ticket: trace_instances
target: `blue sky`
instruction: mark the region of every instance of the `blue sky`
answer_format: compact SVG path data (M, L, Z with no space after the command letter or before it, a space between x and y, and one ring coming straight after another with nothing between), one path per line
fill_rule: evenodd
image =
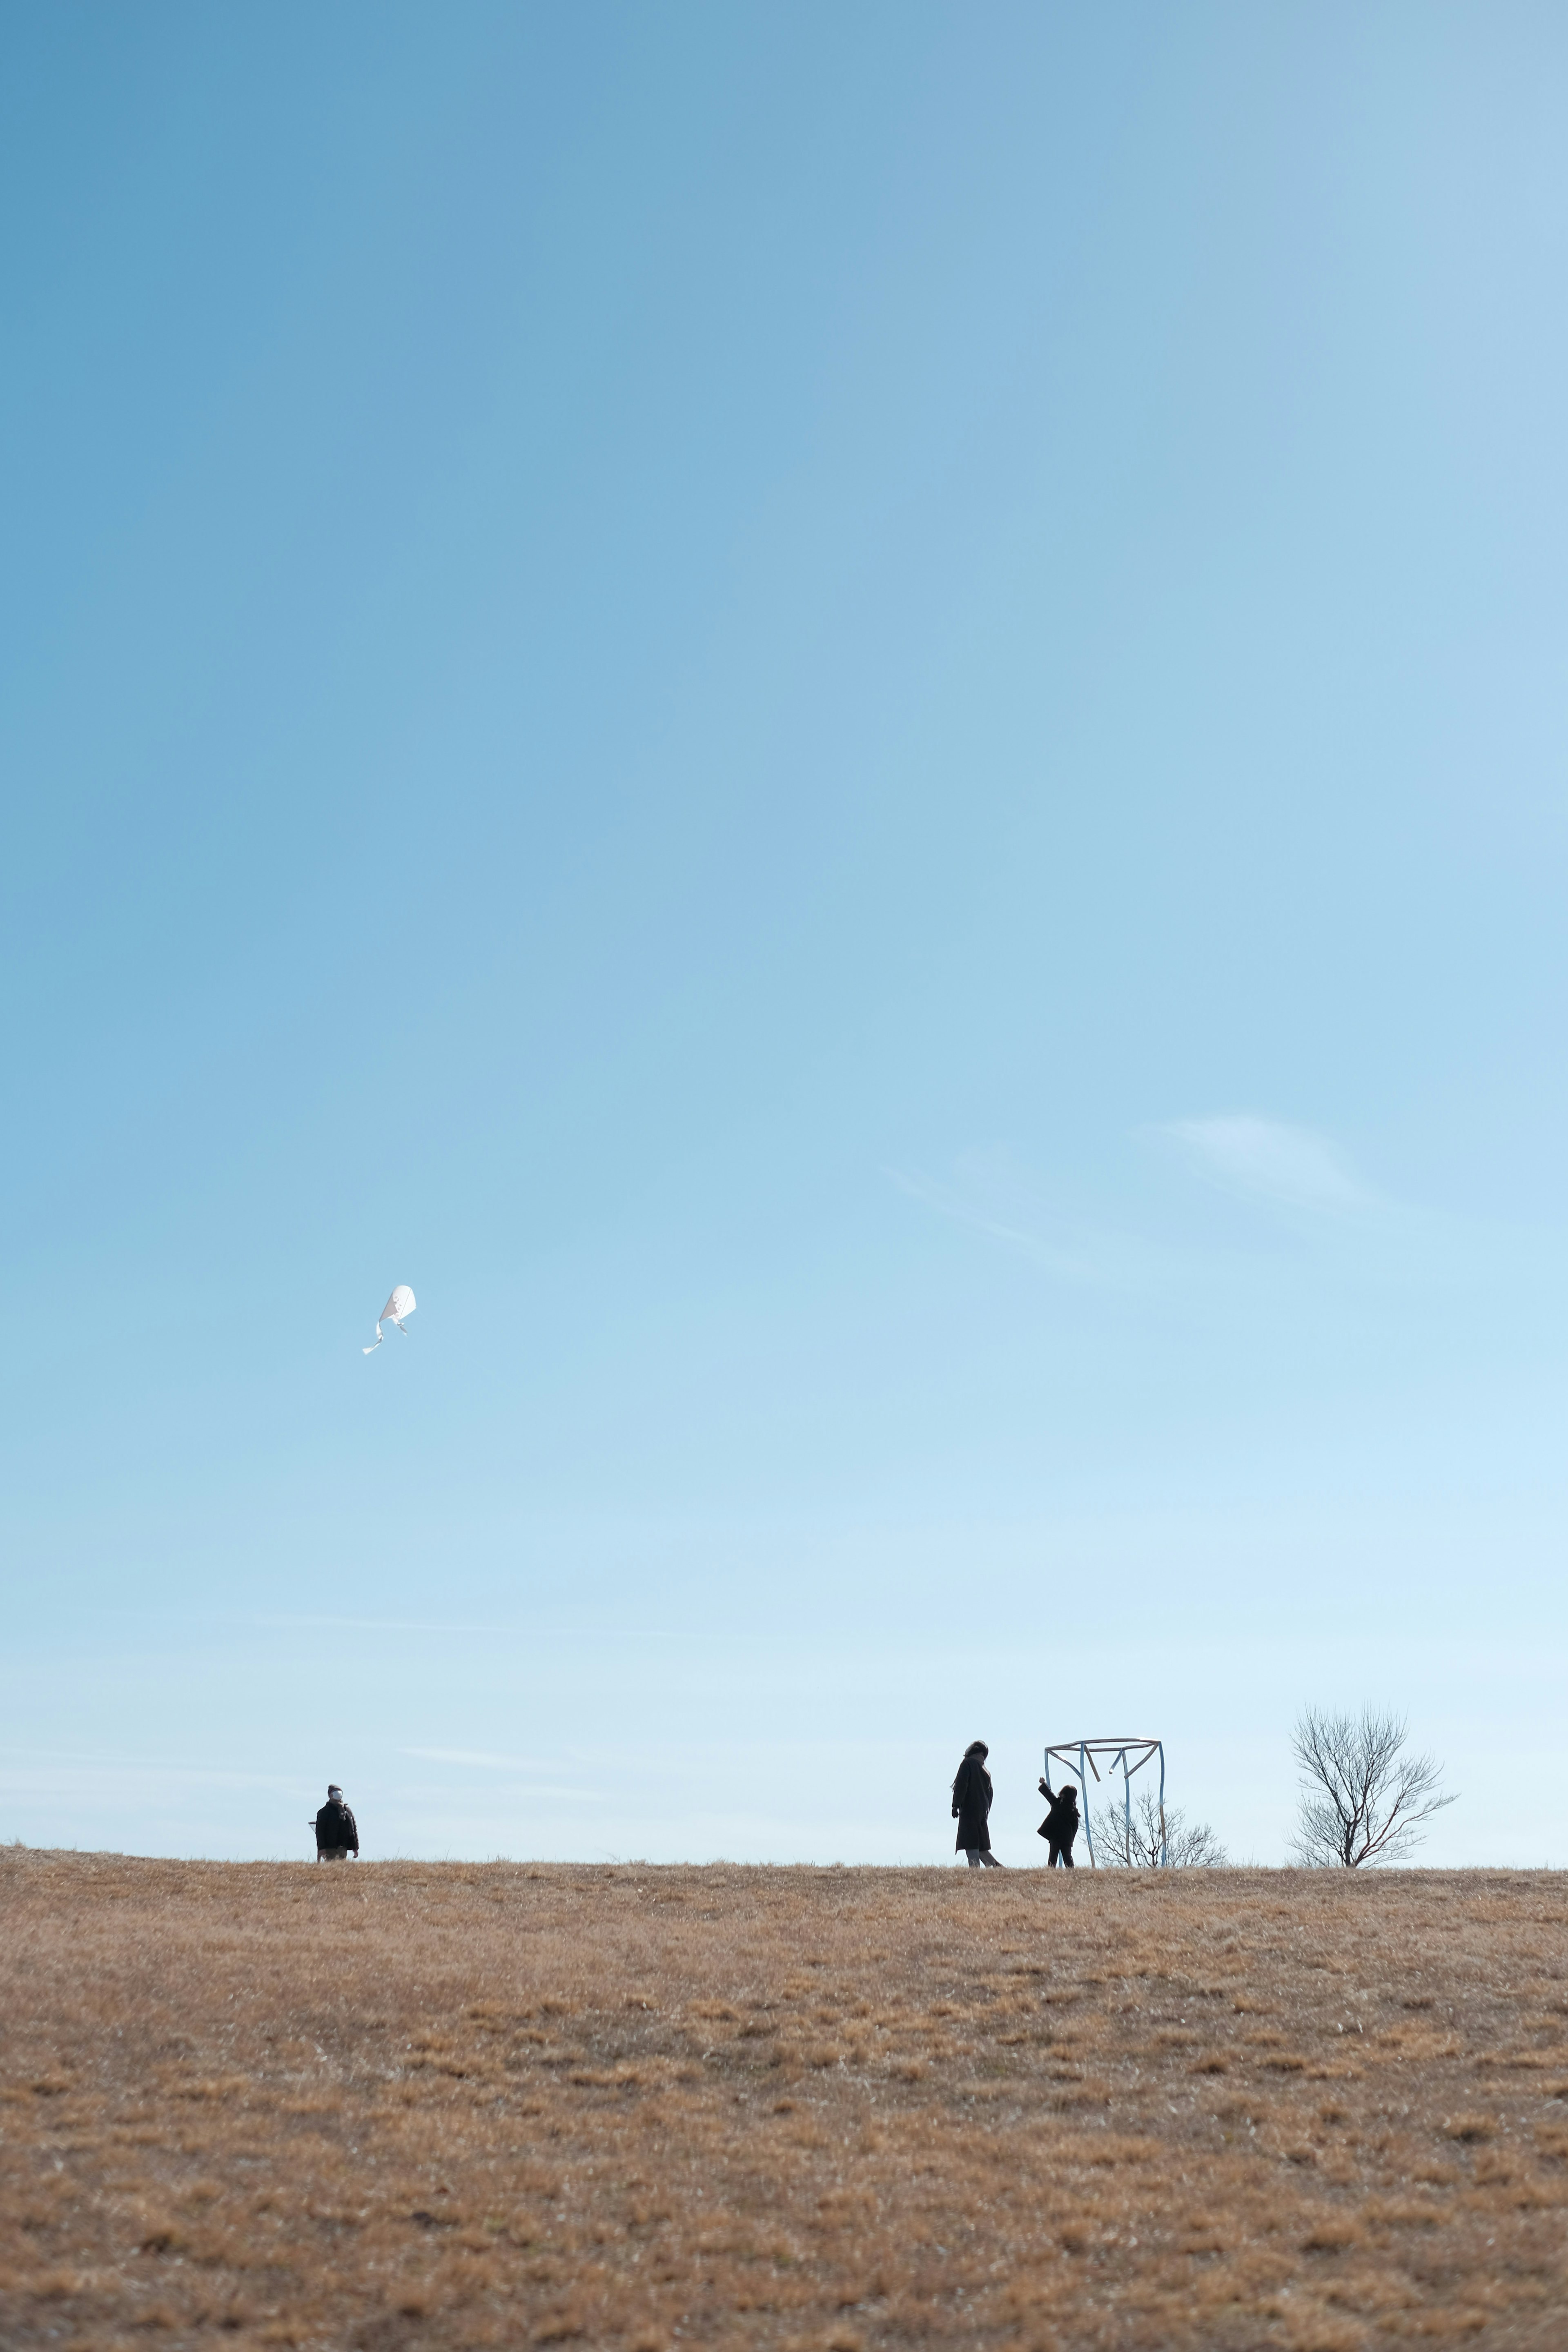
M1563 1863L1568 1244L1564 978L1568 25L1552 9L933 7L11 8L0 23L5 1049L1 1833L37 1843L236 1855L298 1852L327 1778L344 1781L374 1852L934 1860L951 1852L945 1786L969 1738L992 1741L999 1852L1030 1861L1043 1741L1144 1730L1166 1739L1172 1791L1245 1858L1282 1859L1291 1822L1289 1725L1301 1703L1394 1706L1462 1790L1426 1858ZM418 1314L367 1360L375 1310L405 1280Z

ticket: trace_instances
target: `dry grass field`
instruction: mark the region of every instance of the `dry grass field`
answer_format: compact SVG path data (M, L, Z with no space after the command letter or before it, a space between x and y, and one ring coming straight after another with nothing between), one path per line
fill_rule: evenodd
M1568 2347L1568 1880L1543 1874L1095 1874L404 1864L227 1866L37 1853L0 1849L4 2039L0 2073L0 2341L6 2347L297 2346L397 2352L473 2346L773 2347L1349 2347L1469 2338L1485 2347Z

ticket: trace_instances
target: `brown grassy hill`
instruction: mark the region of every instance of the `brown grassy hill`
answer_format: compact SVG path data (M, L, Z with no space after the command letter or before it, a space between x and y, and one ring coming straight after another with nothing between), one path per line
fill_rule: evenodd
M0 1851L0 2344L19 2347L321 2346L386 2352L465 2346L980 2347L1317 2347L1473 2338L1484 2347L1568 2347L1568 1880L1544 1874L1127 1874L384 1864L230 1866L31 1853Z

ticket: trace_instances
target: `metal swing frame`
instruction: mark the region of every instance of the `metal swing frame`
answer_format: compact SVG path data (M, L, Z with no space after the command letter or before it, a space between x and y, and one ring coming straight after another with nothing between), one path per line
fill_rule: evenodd
M1108 1774L1120 1764L1123 1773L1128 1849L1131 1853L1131 1778L1156 1758L1159 1765L1160 1867L1169 1866L1164 1805L1165 1767L1163 1741L1151 1738L1086 1739L1045 1748L1045 1778L1048 1783L1052 1759L1079 1781L1083 1798L1083 1823L1091 1868L1098 1866L1094 1850L1089 1784L1090 1774L1098 1784L1102 1777L1095 1758L1105 1759Z

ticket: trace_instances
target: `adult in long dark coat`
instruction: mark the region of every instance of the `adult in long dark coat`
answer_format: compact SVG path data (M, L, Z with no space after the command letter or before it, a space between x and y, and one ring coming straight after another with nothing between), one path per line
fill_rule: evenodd
M1059 1864L1069 1869L1075 1867L1071 1850L1080 1822L1077 1788L1069 1781L1060 1792L1053 1792L1047 1779L1041 1778L1038 1790L1048 1799L1048 1813L1037 1832L1048 1842L1047 1868Z
M959 1823L954 1849L965 1852L970 1868L1003 1866L990 1850L988 1818L993 1800L993 1785L984 1763L989 1751L985 1742L975 1740L967 1748L952 1788L952 1814Z

